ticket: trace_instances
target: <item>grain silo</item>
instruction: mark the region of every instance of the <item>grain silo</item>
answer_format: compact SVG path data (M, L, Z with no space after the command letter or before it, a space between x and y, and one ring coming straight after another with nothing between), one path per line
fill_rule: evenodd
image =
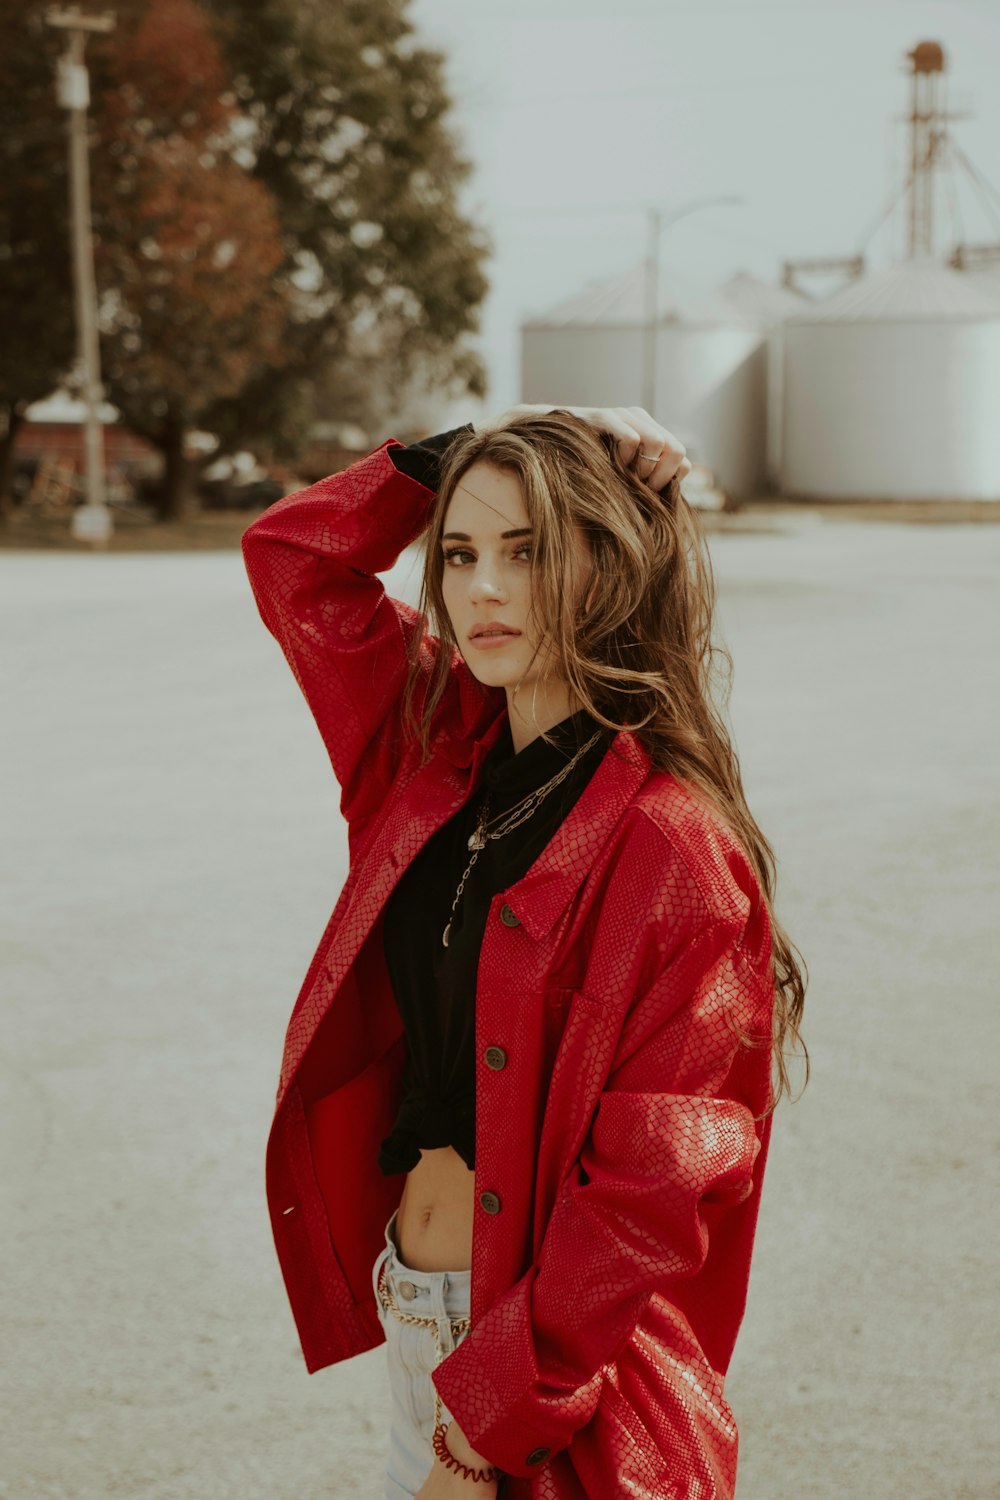
M801 292L767 282L749 272L739 272L732 276L719 287L720 293L737 308L740 313L756 323L766 343L767 426L765 471L766 487L775 491L780 487L781 433L780 419L783 406L784 338L784 321L790 314L810 305L810 299Z
M1000 500L1000 424L996 416L1000 391L1000 303L994 290L928 257L920 257L853 281L831 297L792 314L785 320L782 492L790 498L829 499Z
M987 262L962 266L962 273L969 278L972 283L993 295L1000 301L1000 257Z
M765 482L766 446L767 349L758 323L712 289L666 268L661 273L658 316L655 326L655 410L651 413L684 443L695 462L708 465L735 500L759 493ZM642 262L622 275L592 285L543 314L521 323L521 400L525 402L559 401L569 405L642 405L646 267Z

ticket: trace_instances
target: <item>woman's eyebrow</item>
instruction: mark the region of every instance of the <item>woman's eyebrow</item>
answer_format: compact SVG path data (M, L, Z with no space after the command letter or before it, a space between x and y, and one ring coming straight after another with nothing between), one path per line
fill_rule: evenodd
M509 530L500 534L500 538L504 540L511 539L532 534L532 527ZM441 535L441 541L453 539L467 541L473 540L468 534L459 532L448 532Z

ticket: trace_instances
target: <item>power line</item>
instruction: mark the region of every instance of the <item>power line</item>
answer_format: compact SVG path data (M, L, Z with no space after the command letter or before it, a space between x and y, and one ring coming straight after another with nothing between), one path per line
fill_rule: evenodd
M660 4L637 10L616 4L613 17L581 14L579 4L573 4L573 15L560 15L533 3L530 16L519 15L508 3L489 10L480 1L476 8L476 19L510 24L519 20L565 24L610 19L616 22L643 21L669 16L713 19L717 16L736 15L753 19L762 14L796 14L808 20L825 9L840 14L851 10L863 12L901 10L908 4L908 0L814 0L807 6L800 0L758 0L751 6L744 0L726 0L726 4L714 5L708 0L700 0L690 5ZM456 0L455 7L466 18L469 0Z
M699 81L687 85L674 83L608 90L586 90L574 93L546 93L534 95L520 95L494 100L455 99L460 108L469 111L507 111L524 107L604 102L614 103L658 99L665 105L670 105L681 97L742 92L760 93L761 88L797 86L809 88L814 93L825 85L839 95L843 87L842 80L836 75L826 72L815 74L806 69L767 76L758 74L733 80ZM885 82L884 70L868 75L852 73L851 84L853 92L865 86L884 94Z
M985 176L978 170L954 140L952 143L953 149L960 163L983 194L984 200L988 200L991 195L1000 204L1000 193Z

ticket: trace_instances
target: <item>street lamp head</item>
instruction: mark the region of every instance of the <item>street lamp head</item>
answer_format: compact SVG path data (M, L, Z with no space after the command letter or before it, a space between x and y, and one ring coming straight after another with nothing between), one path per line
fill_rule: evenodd
M114 12L107 12L100 14L85 13L77 6L61 7L57 5L50 5L45 10L44 17L45 24L53 28L85 32L106 33L116 29L116 16Z

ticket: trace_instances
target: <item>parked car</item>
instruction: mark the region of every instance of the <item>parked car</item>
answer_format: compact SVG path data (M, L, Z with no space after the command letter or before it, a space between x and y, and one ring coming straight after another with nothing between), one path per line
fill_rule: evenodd
M736 508L731 496L719 482L713 470L706 465L693 464L691 472L681 480L681 491L685 499L692 508L719 511L730 511Z

